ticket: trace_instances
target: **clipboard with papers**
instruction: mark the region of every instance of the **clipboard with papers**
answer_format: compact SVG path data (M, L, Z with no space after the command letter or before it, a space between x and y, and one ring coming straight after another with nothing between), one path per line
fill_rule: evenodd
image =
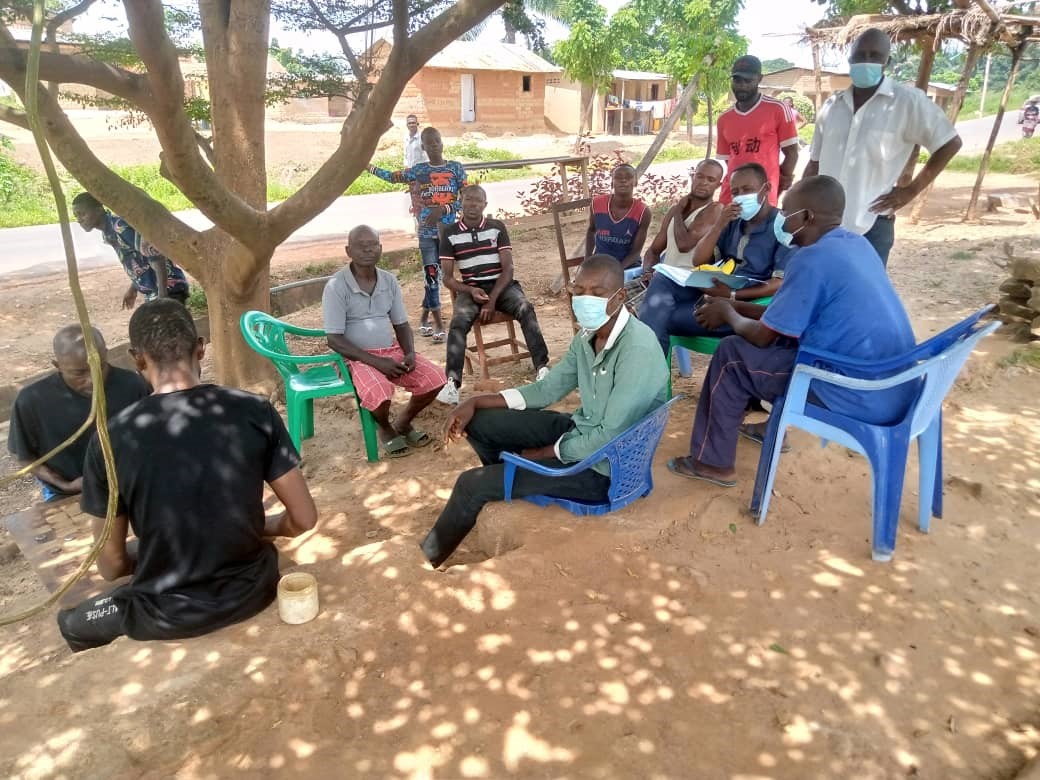
M759 281L743 276L713 271L693 269L685 269L660 263L653 266L655 272L660 273L670 280L681 286L700 288L709 288L713 286L713 280L718 280L723 284L733 289L741 289L748 286L761 283Z

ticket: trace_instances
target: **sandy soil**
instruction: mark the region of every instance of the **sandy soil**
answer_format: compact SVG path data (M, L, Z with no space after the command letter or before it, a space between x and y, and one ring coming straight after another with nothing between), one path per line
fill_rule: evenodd
M491 506L446 574L424 568L415 543L435 519L459 470L477 463L466 447L432 448L403 460L366 464L353 404L340 398L318 404L315 438L304 443L305 469L322 515L320 531L283 549L321 584L322 613L307 626L283 626L273 609L242 625L188 642L142 644L126 640L74 657L63 647L50 613L0 632L0 774L11 777L186 777L265 776L703 778L1011 778L1040 748L1040 609L1035 582L1040 540L1040 446L1036 374L1001 362L1017 346L999 334L983 343L951 393L945 418L946 511L927 537L916 530L916 465L910 465L895 561L886 565L870 562L869 468L863 460L794 431L792 452L783 457L768 522L757 529L745 513L759 451L741 442L739 487L728 491L677 479L664 470L664 460L684 452L705 362L675 388L683 393L657 456L655 493L609 517L586 520L524 504ZM957 224L969 180L948 175L926 222L915 228L901 222L890 270L922 339L996 297L1003 244L1040 246L1032 217L1001 215L978 227ZM554 356L560 355L570 336L565 304L547 291L557 267L549 232L535 230L516 237L518 275L535 301ZM3 312L25 333L51 332L61 306L57 284L5 288ZM0 568L0 608L6 613L43 595L20 560ZM86 278L113 333L126 319L101 271ZM529 380L530 366L507 366L493 372L506 385ZM10 489L0 495L4 512L23 506L29 493ZM438 431L447 411L438 405L419 419L427 430ZM1032 182L994 177L991 188L1035 189ZM405 274L406 298L418 306L419 281ZM40 351L33 348L13 363L40 366ZM301 322L319 321L313 308L292 317ZM424 342L424 353L440 361L444 351Z

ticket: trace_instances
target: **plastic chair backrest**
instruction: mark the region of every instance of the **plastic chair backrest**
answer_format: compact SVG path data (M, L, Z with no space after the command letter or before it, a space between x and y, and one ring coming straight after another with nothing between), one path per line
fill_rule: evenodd
M241 328L244 338L251 348L271 361L280 375L287 379L301 372L289 351L285 338L286 328L285 323L263 312L257 311L250 311L243 314L241 321Z
M924 384L915 406L910 424L910 438L916 437L930 425L941 408L942 403L958 376L963 366L979 341L1000 327L1001 323L993 322L963 335L940 353L922 363Z
M652 482L651 474L653 458L667 423L671 405L683 397L678 396L666 402L613 440L600 451L611 464L611 482L608 497L612 505L631 497L642 495Z

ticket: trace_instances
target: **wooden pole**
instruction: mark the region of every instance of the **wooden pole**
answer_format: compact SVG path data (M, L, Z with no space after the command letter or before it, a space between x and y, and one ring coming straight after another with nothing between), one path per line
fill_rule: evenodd
M980 47L972 46L966 52L964 65L953 97L947 111L947 116L952 123L956 123L963 105L969 85L980 56ZM918 224L922 212L930 195L934 181L926 189L915 201L910 218L910 224Z
M916 87L921 90L927 95L936 52L936 38L929 36L922 40L922 47L921 60L917 77ZM920 154L920 147L915 145L898 181L899 186L904 186L912 180L917 162Z
M988 88L992 55L991 53L987 53L986 62L984 73L984 78L981 93L981 98L979 108L977 113L978 118L982 118L984 114L985 104Z
M814 98L814 116L817 116L822 106L822 72L821 67L820 46L815 41L812 45L812 53L814 73L814 87L815 91Z
M992 152L996 142L1005 112L1008 100L1016 79L1023 54L1029 42L1023 39L1012 51L1012 63L1007 82L1004 88L987 145L983 155L975 184L973 188L965 216L965 221L971 221L977 219L977 207L982 185L987 172Z
M663 123L657 135L636 168L637 177L642 175L653 161L665 142L681 115L680 110L673 110ZM715 53L709 53L704 57L701 70L694 74L680 96L677 106L689 104L691 97L698 89L701 77L701 71L709 69L715 62Z

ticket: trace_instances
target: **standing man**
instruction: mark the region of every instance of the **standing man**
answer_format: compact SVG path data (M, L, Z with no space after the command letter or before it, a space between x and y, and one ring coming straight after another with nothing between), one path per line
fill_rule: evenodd
M328 346L347 360L358 398L362 406L372 412L379 429L386 457L401 457L411 454L412 448L426 446L432 441L429 435L412 427L412 420L432 402L445 383L443 371L415 352L413 334L409 324L399 284L394 274L377 267L382 249L378 234L369 226L357 226L349 233L346 250L350 263L334 275L325 286L322 301L324 325ZM411 393L409 402L393 421L390 416L391 402L398 385Z
M452 226L458 215L458 193L467 183L467 176L460 162L446 161L443 156L443 142L439 131L429 126L421 133L421 146L429 160L399 171L390 171L370 165L366 169L372 174L391 183L416 183L419 187L421 207L419 215L419 245L424 272L425 288L419 331L421 336L432 336L434 343L443 343L446 339L441 316L438 230L440 224ZM432 329L428 323L431 316L434 324Z
M458 405L468 334L477 320L487 325L497 310L519 321L538 381L548 373L548 350L533 307L513 275L513 254L507 229L501 221L484 217L487 199L484 189L478 185L469 185L461 192L461 218L452 226L442 226L439 240L445 284L455 295L447 345L446 372L448 381L438 395L436 400L451 405ZM455 278L454 271L457 264L461 280Z
M95 540L103 533L110 491L116 491L116 512L110 534L97 559L98 571L108 581L131 574L132 580L99 598L92 598L57 614L58 627L73 652L101 646L124 634L135 640L168 640L198 636L252 617L274 601L279 577L278 554L270 537L293 537L315 527L316 508L299 467L299 458L278 412L267 399L235 389L200 382L204 345L186 308L167 299L145 303L130 318L129 339L137 368L153 387L153 393L111 419L108 426L118 484L109 483L98 436L91 438L84 463L82 510L91 516ZM270 486L286 510L265 518L263 483ZM130 528L138 540L127 544Z
M581 462L666 401L667 370L649 330L627 312L622 269L611 256L595 255L582 263L569 290L573 310L582 328L573 338L565 357L540 381L518 388L470 397L453 411L447 420L446 443L465 436L483 465L460 473L444 509L419 547L434 568L444 563L471 530L486 502L504 500L502 451L515 452L552 469ZM567 477L549 478L518 469L512 492L514 498L540 494L586 501L605 501L610 488L609 465L606 461ZM547 409L578 389L581 405L572 415Z
M185 304L189 295L189 284L183 271L170 260L162 255L122 218L109 212L98 200L88 193L82 192L73 199L73 214L79 225L87 232L97 229L102 231L104 241L114 249L131 283L124 295L122 305L124 309L132 309L140 292L148 300L165 297L170 297Z
M404 168L409 169L421 163L428 162L428 157L423 149L418 127L419 125L417 115L411 114L406 119L406 133L404 141ZM419 224L418 219L421 209L420 188L418 182L414 181L409 184L411 203L411 214L416 220L416 229L418 234Z
M643 201L634 197L634 190L637 183L636 169L631 165L624 163L617 166L612 173L612 193L608 195L598 195L593 198L590 210L590 219L587 231L585 253L587 258L595 254L606 254L618 260L623 270L637 267L651 221L651 211Z
M800 343L817 350L867 361L896 357L912 349L915 342L909 318L883 267L865 239L840 227L845 203L841 185L831 177L821 176L802 180L790 191L774 221L776 233L786 243L801 247L791 257L783 284L767 309L711 297L698 311L698 320L708 328L728 324L736 334L723 339L712 358L699 399L688 456L671 459L667 468L677 475L727 487L734 487L737 442L748 401L757 398L771 401L786 392ZM915 381L886 390L866 393L824 385L812 387L819 405L873 424L888 424L902 418L918 390ZM743 430L761 442L762 431Z
M82 328L78 325L68 325L59 330L53 339L54 365L57 372L22 388L17 395L12 409L8 437L8 449L23 467L35 461L69 438L86 421L92 406L93 387ZM81 492L84 459L93 429L89 429L69 446L31 471L40 486L44 502L55 501ZM101 360L108 420L149 393L148 384L136 373L107 364L107 348L101 333L94 328L93 338Z
M799 130L807 124L807 122L797 109L794 103L793 97L791 95L784 97L782 101L791 113L796 125L796 128Z
M841 226L852 232L865 236L886 265L894 239L895 212L908 204L929 186L961 148L962 141L953 125L939 107L922 90L898 83L883 74L890 57L890 40L884 32L873 27L861 34L853 44L849 57L852 87L837 93L827 100L817 116L810 154L803 179L820 174L835 177L842 185L846 194L846 207ZM913 180L903 186L898 181L917 145L931 153L928 162Z
M717 159L725 161L730 172L748 163L757 163L765 169L770 186L769 205L776 206L780 195L792 186L798 155L798 134L794 116L783 102L761 95L758 88L763 74L761 63L755 56L745 55L734 61L731 73L731 88L736 101L734 106L720 115L717 124ZM724 183L720 199L721 204L729 204L732 199L729 183Z

